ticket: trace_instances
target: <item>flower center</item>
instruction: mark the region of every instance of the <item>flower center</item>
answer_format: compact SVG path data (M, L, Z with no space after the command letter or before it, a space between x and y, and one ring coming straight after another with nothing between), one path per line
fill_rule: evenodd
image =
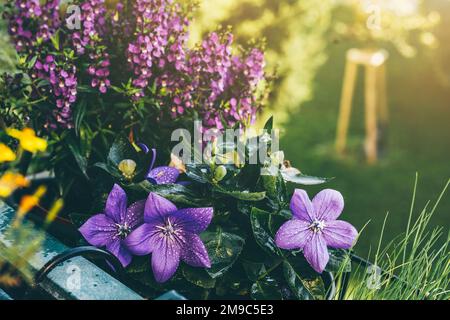
M157 228L161 230L162 234L167 237L171 237L174 235L176 235L176 230L175 225L171 222L170 218L167 218L164 224L160 226L157 226Z
M321 220L314 220L309 227L309 229L313 231L315 233L322 232L322 231L325 227L325 221Z
M120 224L116 224L117 230L117 234L121 239L125 239L131 232L131 228L126 222L122 225Z

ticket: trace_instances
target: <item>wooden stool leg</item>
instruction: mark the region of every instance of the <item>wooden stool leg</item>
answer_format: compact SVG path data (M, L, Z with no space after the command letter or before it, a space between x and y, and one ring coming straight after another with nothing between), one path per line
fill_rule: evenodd
M389 115L387 103L386 88L386 66L387 65L383 64L379 67L378 78L378 91L380 99L379 104L379 110L380 120L383 125L386 125L389 119Z
M344 79L342 94L340 105L339 117L338 122L336 140L336 151L341 154L345 151L347 136L351 112L353 95L357 77L357 65L354 61L347 60L345 72Z
M365 90L366 108L365 112L366 136L365 149L368 163L371 164L375 163L377 160L377 134L378 136L377 127L377 68L374 66L367 66L366 69Z

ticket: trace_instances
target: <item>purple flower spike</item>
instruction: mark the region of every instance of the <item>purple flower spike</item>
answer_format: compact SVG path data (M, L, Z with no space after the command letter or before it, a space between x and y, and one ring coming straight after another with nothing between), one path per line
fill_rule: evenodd
M127 197L123 189L116 184L113 188L108 197L104 213L98 214L92 217L84 223L79 230L85 239L92 245L98 247L104 247L118 258L124 267L128 266L132 259L131 253L124 244L125 239L135 228L143 223L143 215L145 204L144 200L134 203L127 210Z
M167 281L173 276L177 269L181 260L190 265L196 267L203 267L210 268L211 265L209 257L205 247L198 234L206 230L212 220L213 212L213 208L191 208L178 210L176 206L168 200L154 193L150 193L145 205L144 218L144 224L131 233L125 241L128 248L133 254L141 256L145 255L152 254L151 261L154 276L157 282L161 283Z
M275 240L278 247L289 250L298 249L302 249L305 257L308 262L317 273L322 273L326 266L329 260L329 255L327 247L339 249L348 249L352 247L358 234L357 230L348 222L336 220L342 212L344 205L344 201L342 195L337 191L329 189L324 190L318 193L311 202L307 194L304 190L296 189L290 203L290 208L294 218L281 226L276 235Z

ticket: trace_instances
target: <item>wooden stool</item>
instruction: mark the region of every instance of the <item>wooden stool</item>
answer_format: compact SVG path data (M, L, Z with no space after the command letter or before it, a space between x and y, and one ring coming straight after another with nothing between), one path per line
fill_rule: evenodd
M377 142L378 144L378 122L377 117L379 116L382 123L387 123L388 119L388 113L386 97L386 67L385 63L388 58L388 54L385 50L355 49L351 49L347 52L346 65L338 122L336 141L336 152L342 155L345 150L347 141L347 136L352 107L352 103L357 77L358 66L361 65L365 67L365 122L366 132L365 151L368 163L372 164L376 162L378 157Z

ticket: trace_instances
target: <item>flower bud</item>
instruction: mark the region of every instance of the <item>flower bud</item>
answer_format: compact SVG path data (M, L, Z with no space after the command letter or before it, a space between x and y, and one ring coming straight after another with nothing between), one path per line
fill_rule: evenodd
M225 166L222 165L217 167L214 173L214 179L217 181L221 181L227 174L227 170Z
M118 168L126 179L130 180L135 176L136 166L137 166L136 162L130 159L126 159L124 160L123 160L119 163Z

